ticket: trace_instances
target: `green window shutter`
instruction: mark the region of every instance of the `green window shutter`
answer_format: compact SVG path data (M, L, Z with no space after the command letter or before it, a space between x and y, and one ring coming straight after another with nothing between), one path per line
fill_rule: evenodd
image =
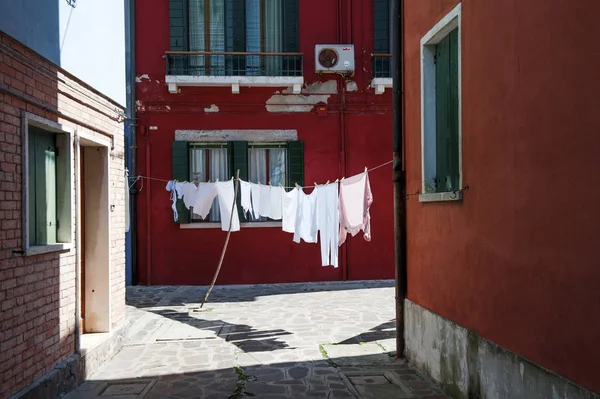
M37 186L36 182L37 172L36 168L37 164L36 160L37 138L37 134L33 132L31 127L29 127L28 146L28 185L29 225L29 246L33 246L37 245L37 217L36 208Z
M447 187L449 174L449 164L448 153L450 133L448 110L449 112L450 82L450 41L448 36L439 42L436 47L436 134L436 192L442 192L447 191Z
M188 51L188 0L169 0L170 35L170 51ZM168 59L169 63L169 69L166 74L183 75L187 69L188 59L186 56L178 55L174 55Z
M226 20L225 33L225 39L226 51L237 52L246 52L246 13L244 0L226 0L225 9ZM233 75L245 75L246 58L242 56L237 56L232 59L228 58L226 59L228 74Z
M298 185L303 186L304 184L304 145L303 141L292 141L288 143L288 173L289 179L288 186L293 186L297 183Z
M231 168L231 173L234 177L239 168L239 178L245 181L248 181L248 143L245 141L231 141L228 146L229 152L229 156ZM238 187L238 193L236 198L240 222L244 222L249 221L245 217L241 205L241 189Z
M187 33L188 29L187 24L188 19L187 16L187 0L169 0L170 33L170 49L173 51L188 51Z
M449 77L450 85L449 90L448 115L449 125L448 165L450 184L450 190L455 190L459 189L460 178L459 163L459 98L458 94L459 90L458 51L458 29L454 29L449 35L449 44L450 50L449 65Z
M56 154L55 135L40 131L34 127L30 127L29 160L29 204L29 225L30 245L43 245L56 243L57 230L56 193Z
M299 4L298 0L283 0L283 30L284 28L283 37L283 52L299 52L299 27L298 29L299 21Z
M189 180L190 170L189 149L189 145L187 141L173 141L172 146L172 167L173 179L183 182ZM190 212L184 205L182 200L177 200L177 209L179 216L178 220L174 223L182 224L186 224L190 222Z

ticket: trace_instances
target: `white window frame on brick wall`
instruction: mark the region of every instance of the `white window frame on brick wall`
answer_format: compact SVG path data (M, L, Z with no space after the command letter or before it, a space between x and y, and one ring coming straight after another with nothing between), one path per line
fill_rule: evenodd
M69 250L73 248L74 226L73 220L74 188L73 142L74 132L72 128L28 112L21 111L22 153L22 246L24 255L27 256L53 252ZM59 225L56 236L56 243L30 246L30 238L29 221L30 217L29 196L29 125L42 129L50 134L54 134L61 138L57 142L57 147L60 152L56 167L57 168L56 195L57 209L56 214Z

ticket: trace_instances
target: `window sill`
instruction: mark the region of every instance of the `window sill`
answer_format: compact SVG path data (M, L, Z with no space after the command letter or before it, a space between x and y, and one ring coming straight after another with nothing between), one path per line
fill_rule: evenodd
M262 222L240 223L240 229L249 228L271 228L282 227L282 222L278 221L273 221L269 222ZM221 222L211 222L209 223L195 223L181 224L179 229L221 229Z
M371 83L371 87L375 88L375 94L379 95L384 93L386 88L392 88L393 86L393 78L389 77L387 78L376 78L372 79Z
M461 190L450 192L431 193L419 194L419 202L439 202L458 201L462 201L463 197L463 191Z
M35 246L27 248L24 253L25 256L30 256L43 254L47 253L65 251L69 250L73 248L73 243L58 243L56 244L47 245L41 246Z
M249 87L292 87L293 94L300 94L304 80L302 76L295 77L279 76L198 76L176 75L166 75L165 79L170 93L178 93L181 86L194 86L199 87L203 86L224 87L231 87L233 94L239 94L240 86Z

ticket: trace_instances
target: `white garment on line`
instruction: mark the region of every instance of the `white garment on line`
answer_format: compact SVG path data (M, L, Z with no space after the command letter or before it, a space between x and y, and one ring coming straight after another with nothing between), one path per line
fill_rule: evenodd
M175 182L173 181L168 181L166 186L165 189L170 192L170 199L172 202L172 206L174 221L178 221L178 213L176 204L177 200L177 196L175 186Z
M214 200L217 195L217 190L216 183L199 183L194 199L191 205L194 214L198 215L203 219L205 219L209 213L212 206Z
M284 193L282 197L282 231L290 233L295 233L299 194L299 189L295 187L292 191Z
M270 209L270 196L271 186L265 185L259 185L260 187L260 198L259 215L263 217L269 217Z
M243 182L240 178L239 182L240 186L239 188L241 192L241 206L243 210L245 217L248 217L248 212L253 213L251 198L251 183L244 181Z
M274 220L282 220L282 197L286 191L282 187L276 186L278 187L272 186L274 187L270 187L270 197L269 204L268 217Z
M339 231L339 211L338 188L338 182L316 187L317 199L317 225L320 237L322 262L322 266L330 266L338 267L338 253Z
M367 242L371 240L369 208L373 202L373 196L371 190L367 171L346 179L340 182L339 199L339 222L340 226L339 243L340 246L345 242L348 232L354 237L361 229L364 233L364 238Z
M302 189L299 190L298 206L296 220L296 226L293 241L299 244L301 239L308 243L317 243L317 195L315 189L310 195L306 195Z
M251 194L254 218L257 219L260 217L260 202L261 186L257 184L253 183L250 183L251 187Z
M234 206L235 190L233 179L229 181L213 183L216 185L217 196L219 203L221 222L221 227L223 231L229 231L229 226L233 207L233 217L231 227L231 231L240 231L240 224L237 209L237 204Z
M177 194L177 199L182 199L184 194L184 190L186 186L187 182L174 182L174 187Z
M188 210L193 204L195 200L195 198L197 194L198 188L195 184L190 182L187 182L182 184L182 193L184 205L185 205Z

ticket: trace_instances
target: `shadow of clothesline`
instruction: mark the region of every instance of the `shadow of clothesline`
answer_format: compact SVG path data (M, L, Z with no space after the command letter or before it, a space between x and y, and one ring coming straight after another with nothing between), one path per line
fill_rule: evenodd
M190 316L187 312L180 312L169 309L157 309L150 312L172 320L178 322L188 325L201 330L214 332L216 338L224 339L236 346L241 350L245 352L260 352L271 351L279 349L293 349L285 342L278 339L278 337L292 334L284 329L263 330L257 330L248 325L242 324L235 324L220 320L208 320L197 317Z

